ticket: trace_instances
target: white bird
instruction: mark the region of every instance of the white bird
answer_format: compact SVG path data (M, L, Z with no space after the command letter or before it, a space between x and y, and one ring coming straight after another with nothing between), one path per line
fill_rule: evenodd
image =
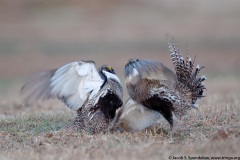
M160 114L170 123L170 128L172 129L176 121L186 114L191 108L197 108L198 101L203 95L205 88L203 82L207 78L204 76L198 78L198 74L203 67L197 66L194 71L194 66L195 58L193 62L190 57L187 56L186 61L181 55L173 42L171 41L168 42L170 52L175 69L175 73L159 61L155 60L149 60L131 59L125 66L125 79L126 85L130 98L123 106L117 110L115 118L111 126L111 130L119 126L128 131L137 131L142 130L152 125L161 119Z
M77 112L78 116L76 118L74 122L74 129L83 129L89 132L94 133L105 131L114 117L116 109L122 106L123 92L120 80L115 74L114 69L110 66L104 65L97 70L94 61L80 61L67 64L57 69L46 71L41 72L35 75L26 82L22 87L21 91L26 101L39 100L46 100L52 98L57 98L65 104L71 109Z

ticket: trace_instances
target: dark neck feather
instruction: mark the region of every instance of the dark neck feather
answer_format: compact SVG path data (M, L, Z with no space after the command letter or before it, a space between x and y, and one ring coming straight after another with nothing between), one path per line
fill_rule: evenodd
M103 70L100 70L99 73L101 77L104 81L100 88L101 89L102 89L104 85L105 85L107 81L107 77L103 72Z

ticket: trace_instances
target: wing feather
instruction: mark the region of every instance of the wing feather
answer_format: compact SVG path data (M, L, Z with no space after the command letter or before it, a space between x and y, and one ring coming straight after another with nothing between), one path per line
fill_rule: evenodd
M129 62L125 67L125 76L127 80L128 78L129 77L134 75L132 75L135 69L137 71L139 75L135 74L137 78L142 79L161 80L161 81L164 80L168 81L173 84L174 84L177 82L177 78L174 72L160 62L155 60L136 60L132 62ZM132 78L131 79L132 81Z
M58 69L41 72L35 75L29 80L25 83L21 90L22 93L27 101L40 100L46 100L52 98L57 98L64 102L67 106L74 110L77 110L82 107L82 106L88 98L89 94L93 91L95 92L101 88L99 87L103 84L103 80L99 75L95 65L93 62L88 62L81 61L77 62L73 62L63 66Z
M54 74L56 70L50 70L48 71L43 71L39 73L34 75L25 83L21 89L21 92L24 96L25 100L29 101L41 99L42 100L46 100L51 98L55 98L51 95L51 90L50 85L51 81L50 80L53 75Z

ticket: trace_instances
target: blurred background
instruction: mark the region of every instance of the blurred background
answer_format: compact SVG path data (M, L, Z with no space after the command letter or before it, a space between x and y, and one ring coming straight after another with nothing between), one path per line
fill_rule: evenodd
M166 34L172 36L177 43L181 53L185 56L187 52L193 57L197 54L197 63L207 67L202 71L208 78L206 84L209 88L207 94L210 96L217 92L226 92L239 93L240 77L240 1L236 0L195 0L177 1L161 0L0 0L0 109L7 108L9 104L21 103L21 98L19 95L19 91L26 78L39 71L58 67L69 62L80 60L92 60L96 62L97 66L104 64L109 64L113 66L121 80L124 81L123 70L124 66L129 58L154 59L158 59L166 65L173 69L171 60L168 51L168 47L166 39ZM8 110L0 111L8 113Z

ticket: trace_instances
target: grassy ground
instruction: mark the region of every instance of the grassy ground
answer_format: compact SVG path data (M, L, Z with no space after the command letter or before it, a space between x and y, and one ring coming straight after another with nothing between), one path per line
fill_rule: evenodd
M70 111L59 102L55 101L40 104L35 104L28 106L24 105L20 102L6 102L7 105L1 104L3 111L0 118L0 159L73 159L71 158L89 159L167 159L171 156L239 156L240 138L240 108L239 104L240 98L239 94L240 89L239 82L239 77L223 78L217 80L213 79L208 80L207 87L208 85L207 97L203 99L200 105L199 111L191 110L189 116L183 118L182 121L173 137L174 143L167 134L169 127L166 123L158 125L144 131L136 133L111 133L92 135L85 133L77 133L64 130L73 121L75 114Z
M239 1L211 0L179 1L173 2L166 0L130 0L102 0L80 1L73 0L56 2L47 0L36 1L28 0L0 0L0 109L0 159L135 159L169 159L175 156L186 156L186 159L192 159L187 156L240 156L239 150L240 146L240 77L239 73L240 67L239 40L240 17ZM208 78L206 82L207 92L207 97L200 102L199 111L191 110L188 117L183 117L182 122L173 136L173 143L167 133L170 126L166 123L161 124L141 132L135 133L113 133L90 135L86 133L75 133L63 130L72 123L76 115L60 102L56 100L25 105L18 94L20 88L26 78L30 75L40 70L55 68L72 61L81 60L94 60L98 66L106 63L113 66L122 81L124 80L123 67L130 58L157 59L173 69L165 39L166 33L172 35L177 42L183 55L187 52L192 56L197 55L197 62L207 67L202 71ZM125 99L128 97L124 87Z

